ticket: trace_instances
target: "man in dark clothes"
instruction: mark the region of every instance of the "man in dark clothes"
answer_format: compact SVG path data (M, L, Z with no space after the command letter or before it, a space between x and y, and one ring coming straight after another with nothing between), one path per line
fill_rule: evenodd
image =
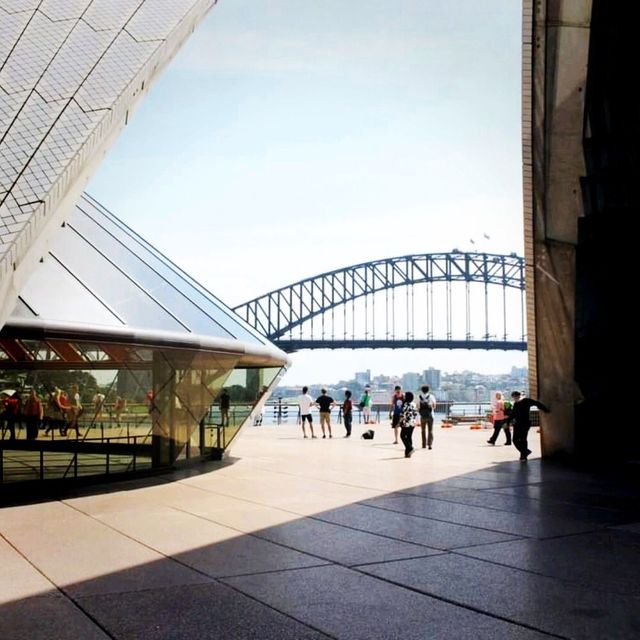
M328 429L329 434L329 438L332 438L331 423L330 419L331 417L331 409L335 406L335 402L333 398L327 394L327 390L323 388L321 391L321 395L316 399L315 403L319 408L320 424L324 438L326 439L325 424Z
M518 391L514 391L511 395L513 401L513 405L510 411L508 422L513 424L513 445L517 448L520 453L520 461L526 463L528 456L531 452L528 448L527 438L529 429L531 425L529 412L532 407L536 407L541 410L547 413L550 411L544 404L531 398L525 397Z
M219 397L219 405L221 417L221 427L229 427L229 415L231 398L226 388L223 388L221 393Z

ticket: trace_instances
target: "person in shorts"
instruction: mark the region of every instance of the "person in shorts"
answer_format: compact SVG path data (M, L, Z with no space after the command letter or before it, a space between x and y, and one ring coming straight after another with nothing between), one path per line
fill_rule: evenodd
M327 394L327 390L323 388L321 391L321 395L316 399L315 404L319 407L320 419L320 424L324 438L326 438L325 425L326 425L329 434L329 438L332 438L331 421L330 422L331 414L331 409L335 406L335 402L333 398Z
M301 419L302 429L304 438L308 437L305 430L305 421L308 422L312 439L317 437L314 434L312 421L311 408L314 403L313 399L308 393L308 386L302 386L302 394L298 397L298 401Z

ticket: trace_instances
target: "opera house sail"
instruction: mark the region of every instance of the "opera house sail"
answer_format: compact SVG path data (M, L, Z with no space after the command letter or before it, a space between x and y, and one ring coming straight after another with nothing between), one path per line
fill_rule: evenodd
M171 468L178 462L220 455L236 433L265 399L288 363L288 357L255 332L221 302L83 191L87 180L149 86L212 5L213 0L68 0L0 0L0 339L0 484L4 489L21 481L63 480Z

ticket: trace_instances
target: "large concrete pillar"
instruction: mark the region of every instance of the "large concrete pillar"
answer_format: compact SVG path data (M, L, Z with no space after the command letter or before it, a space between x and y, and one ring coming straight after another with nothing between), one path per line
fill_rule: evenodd
M581 397L575 381L575 312L576 252L578 220L583 214L580 179L585 173L582 147L585 93L588 63L591 0L524 0L523 7L523 136L524 217L530 386L531 394L551 406L552 412L542 417L542 450L544 456L572 456L575 452L575 431L574 408Z

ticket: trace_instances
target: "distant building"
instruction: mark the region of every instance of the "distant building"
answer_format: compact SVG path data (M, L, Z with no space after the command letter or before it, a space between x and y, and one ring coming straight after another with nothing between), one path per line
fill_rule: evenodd
M429 385L431 389L439 389L441 386L441 370L435 369L431 367L428 369L423 371L422 378L423 383Z
M420 387L421 383L421 377L419 373L408 372L403 374L401 383L403 390L413 391L415 392Z
M355 372L355 380L358 384L363 385L367 385L371 383L371 370L369 369L363 372Z

